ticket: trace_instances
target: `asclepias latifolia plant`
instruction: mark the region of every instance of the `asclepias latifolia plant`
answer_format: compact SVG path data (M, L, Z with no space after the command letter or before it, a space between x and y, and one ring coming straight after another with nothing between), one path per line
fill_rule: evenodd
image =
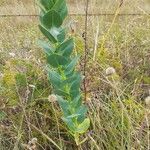
M68 14L67 4L65 0L39 0L39 6L41 11L40 14L40 23L39 27L43 35L48 39L45 41L40 41L39 44L45 51L47 59L48 76L53 87L53 93L57 96L57 100L61 108L63 113L62 120L64 121L68 128L69 133L73 136L77 145L83 143L86 139L80 141L80 136L85 133L88 129L90 125L90 120L86 116L87 111L87 107L82 103L82 94L80 90L80 86L83 78L80 72L75 69L76 65L79 60L79 56L74 56L73 53L74 45L74 41L72 37L66 36L67 32L67 27L64 26L63 23Z

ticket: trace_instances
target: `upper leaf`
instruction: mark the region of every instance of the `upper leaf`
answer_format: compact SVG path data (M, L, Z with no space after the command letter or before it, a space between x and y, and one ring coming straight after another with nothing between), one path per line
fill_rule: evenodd
M39 0L39 3L42 10L47 11L51 9L54 5L56 0Z
M39 28L41 31L45 36L46 37L48 38L50 42L55 43L57 42L57 38L56 40L54 36L53 38L53 35L49 32L51 31L49 31L44 27L41 25L39 25Z
M47 12L42 18L42 24L48 29L53 28L51 27L56 27L57 28L61 26L63 21L60 15L54 10L51 10Z
M67 58L56 53L52 53L54 54L48 56L47 59L48 63L52 66L56 68L62 65L65 65L69 63L70 59Z
M57 47L56 52L57 52L65 56L70 56L74 48L74 44L73 39L69 39L67 40L62 43Z
M62 19L63 20L64 20L68 13L68 10L66 5L66 1L64 0L56 0L56 2L52 9L58 12L60 15Z
M43 25L39 25L39 27L41 31L45 36L46 37L50 40L49 41L55 44L55 43L64 41L65 37L65 29L60 28L62 27L59 28L53 27L49 30L44 27Z

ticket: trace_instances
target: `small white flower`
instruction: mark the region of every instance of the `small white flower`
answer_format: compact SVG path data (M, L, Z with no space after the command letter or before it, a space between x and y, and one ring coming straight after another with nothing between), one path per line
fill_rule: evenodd
M116 73L116 70L112 67L108 67L105 72L107 76L108 75L111 75Z
M57 100L57 96L53 94L51 94L50 96L49 94L48 101L51 102L56 102Z
M15 57L15 53L11 53L10 51L9 55L12 57Z
M147 106L150 106L150 96L149 96L145 98L145 102Z

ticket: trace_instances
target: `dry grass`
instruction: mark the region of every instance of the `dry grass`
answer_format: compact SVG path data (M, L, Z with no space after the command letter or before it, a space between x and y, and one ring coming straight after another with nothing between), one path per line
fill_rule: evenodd
M38 8L36 4L36 0L24 0L20 1L16 0L1 0L0 3L0 8L1 6L0 13L1 14L38 14ZM90 0L90 4L89 11L91 13L114 13L118 4L121 1L117 0ZM143 13L144 10L144 13L150 13L149 7L150 3L149 0L131 0L133 1L128 0L124 0L124 5L121 10L121 13ZM73 0L67 0L68 2L69 9L70 13L84 13L84 8L85 0L77 0L71 1Z
M58 149L69 150L125 150L146 150L150 149L150 135L149 131L150 117L149 108L145 104L144 99L149 95L150 83L150 18L148 14L143 16L131 16L117 17L112 25L114 16L89 17L88 32L88 44L89 50L87 70L87 77L88 99L86 103L89 108L89 116L91 120L91 127L86 135L89 139L79 147L76 146L72 138L68 133L66 127L61 120L61 115L57 103L52 103L48 102L48 96L51 92L51 88L46 76L45 67L45 57L41 49L37 46L36 41L42 37L37 26L38 24L38 19L34 17L22 18L1 18L0 23L0 114L0 150L23 150L33 138L37 137L36 150L54 150ZM37 7L33 6L33 1L29 0L25 0L21 2L7 0L0 0L0 14L33 14L37 13ZM75 51L83 54L84 45L82 35L84 31L84 17L76 16L78 17L69 17L65 22L74 21L75 34L74 34L76 45ZM129 13L148 13L149 9L149 1L144 0L126 1L121 11ZM104 1L102 0L97 3L93 0L90 5L91 12L114 12L118 3L116 0ZM75 13L80 13L84 12L84 1L72 1L70 4L70 12ZM117 73L107 77L105 70L109 67L114 67ZM82 58L79 68L82 70Z

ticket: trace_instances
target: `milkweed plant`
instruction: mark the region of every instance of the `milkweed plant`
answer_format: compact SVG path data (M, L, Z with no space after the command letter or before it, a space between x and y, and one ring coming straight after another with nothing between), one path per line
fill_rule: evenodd
M77 145L78 145L85 141L86 137L82 142L79 137L84 134L88 129L90 125L90 120L86 116L87 111L87 107L83 104L82 99L82 94L80 88L81 83L83 78L80 72L75 69L76 65L79 60L79 55L75 56L73 53L74 45L74 41L72 37L66 36L67 31L67 27L63 23L68 14L67 4L65 0L39 0L40 14L40 19L39 17L40 22L39 27L40 30L47 39L39 41L39 45L43 48L46 54L47 60L48 76L51 83L53 87L53 91L57 98L57 100L62 111L62 119L68 128L68 132L73 136Z

